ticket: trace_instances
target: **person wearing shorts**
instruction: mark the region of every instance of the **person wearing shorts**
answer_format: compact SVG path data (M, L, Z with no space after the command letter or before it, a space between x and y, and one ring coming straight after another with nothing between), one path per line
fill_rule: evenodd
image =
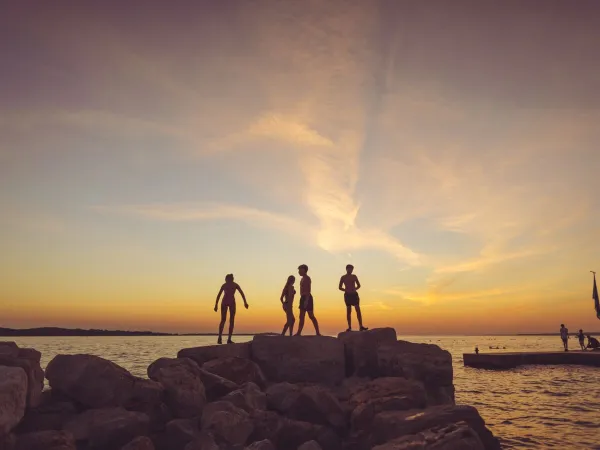
M354 268L350 263L346 267L346 274L340 278L339 289L344 292L344 299L346 306L348 327L347 331L351 331L351 323L352 307L355 308L360 331L368 330L368 328L363 326L362 320L362 316L360 308L360 299L357 291L361 286L357 276L353 272Z
M314 315L314 303L311 291L311 279L307 274L308 266L304 264L298 267L299 275L302 277L300 283L300 296L299 309L300 311L299 324L296 336L300 336L303 329L306 314L307 313L315 328L316 335L320 336L318 321Z

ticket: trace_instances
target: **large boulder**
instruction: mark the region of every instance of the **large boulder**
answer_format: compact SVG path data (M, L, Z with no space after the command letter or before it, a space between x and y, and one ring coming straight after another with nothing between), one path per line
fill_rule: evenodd
M469 427L467 423L463 422L432 428L419 433L415 435L406 436L392 440L384 444L374 447L373 450L486 450L484 445L475 431Z
M180 418L188 418L200 416L206 403L206 398L204 386L201 380L201 376L200 369L194 361L186 358L162 358L148 366L148 374L150 378L161 383L165 389L165 400L175 417Z
M240 388L240 386L232 381L226 379L203 369L200 369L200 377L205 389L206 397L208 402L213 402L234 391Z
M176 419L171 421L167 424L165 432L162 437L165 444L167 444L162 446L171 450L183 450L187 444L199 437L200 433L199 424L197 419Z
M276 450L275 446L274 446L270 440L266 439L263 440L254 442L250 445L245 448L245 450Z
M313 440L304 443L298 447L298 450L322 450L322 448L317 441Z
M387 411L379 413L375 416L371 429L371 444L380 444L404 436L419 433L431 428L447 426L461 422L465 422L478 436L486 450L493 450L500 449L499 442L486 427L484 421L474 407L466 406L443 405L422 410L398 411Z
M217 443L223 442L227 445L241 445L245 444L248 438L252 433L254 429L253 422L247 412L229 402L223 401L217 401L206 406L202 415L201 424L203 430L209 432L214 436Z
M267 405L267 398L266 394L262 392L256 384L250 382L247 383L239 389L228 394L222 398L223 401L227 401L244 410L249 413L257 409L266 409Z
M27 384L28 382L26 373L21 367L12 367L0 366L0 436L5 435L17 425L23 417L25 412L27 397Z
M383 377L361 384L352 386L347 404L351 412L351 425L354 430L364 430L369 428L376 414L383 411L406 410L426 407L426 392L422 383L417 381L396 377Z
M17 439L16 450L76 450L75 441L71 433L65 431L47 430L43 431L33 432L19 435Z
M20 348L13 342L0 342L0 365L12 367L21 367L26 373L28 380L27 407L34 407L40 404L41 395L44 385L44 372L40 365L41 353L34 349L24 348Z
M145 436L138 436L128 443L121 448L121 450L156 450L151 439Z
M169 407L164 403L165 399L165 390L162 384L156 381L147 379L136 378L132 390L131 395L123 406L128 410L145 413L150 419L150 425L153 430L160 430L164 429L165 424L174 417Z
M65 399L60 398L60 396L52 396L51 391L46 391L42 397L41 405L34 408L28 409L17 428L17 433L29 433L37 431L54 430L61 430L64 424L78 413L78 409L74 403Z
M335 396L329 390L322 386L311 385L307 386L299 386L288 383L280 383L270 386L267 390L267 402L270 408L279 412L292 419L318 424L327 425L339 430L343 430L347 427L344 410Z
M114 408L90 409L74 417L64 425L64 429L72 434L77 442L83 443L87 442L88 447L92 449L111 450L119 448L138 436L144 436L148 434L149 430L149 419L147 415L143 413L128 411L119 407Z
M220 359L214 359L203 364L202 369L231 381L239 385L250 382L254 383L260 387L264 387L266 383L263 373L258 365L249 359L234 357L228 357Z
M421 381L428 385L443 386L452 385L453 377L452 357L450 353L433 344L418 344L405 341L398 341L392 344L385 344L378 347L377 352L378 365L381 376L402 377Z
M75 355L58 355L47 365L46 376L52 389L63 393L70 398L89 408L101 408L113 406L121 406L127 403L133 389L135 378L131 373L122 367L112 362L97 356L84 354Z
M193 360L200 366L209 361L216 359L220 359L230 357L236 357L250 359L251 351L251 345L248 341L247 343L242 343L226 345L215 345L182 349L177 353L178 358L188 358Z
M374 377L378 376L378 368L377 351L379 347L384 344L394 344L397 340L396 331L392 328L378 328L360 332L349 331L340 333L338 337L344 344L345 348L346 362L346 375L349 376L353 375L361 377Z
M214 437L209 432L201 431L199 435L192 441L185 446L184 450L223 450L215 441Z
M345 367L344 344L336 338L321 336L295 336L291 337L258 335L253 338L252 345L252 358L258 364L269 381L276 382L289 382L294 383L305 382L325 384L336 384L342 381L345 375Z

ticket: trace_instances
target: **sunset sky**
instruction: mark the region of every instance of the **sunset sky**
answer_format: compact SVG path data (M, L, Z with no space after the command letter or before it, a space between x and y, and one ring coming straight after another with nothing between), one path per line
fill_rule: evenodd
M343 295L336 287L347 263L352 263L363 286L360 292L366 326L395 326L400 334L473 334L556 331L562 321L571 329L600 329L593 306L591 269L600 271L600 3L596 1L474 1L311 0L141 1L119 2L3 2L0 19L0 327L64 326L187 332L215 332L218 318L211 308L226 273L232 272L248 296L249 311L238 308L237 331L278 331L286 320L278 299L287 276L303 263L309 265L317 316L325 333L346 329Z

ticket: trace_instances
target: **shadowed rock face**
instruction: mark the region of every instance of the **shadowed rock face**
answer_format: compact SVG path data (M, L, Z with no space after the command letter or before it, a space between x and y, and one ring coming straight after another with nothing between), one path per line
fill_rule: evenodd
M286 382L296 383L307 382L323 384L339 384L345 376L345 357L343 343L336 338L320 336L291 337L277 336L262 336L256 336L252 342L252 358L258 364L269 381L276 382Z
M24 348L20 348L13 342L0 342L0 366L20 367L25 371L28 380L27 387L27 407L33 407L38 406L41 400L41 395L44 385L44 372L40 365L41 353L34 349Z
M26 401L27 397L27 375L23 369L19 367L10 367L0 366L0 436L7 434L16 427L25 414Z
M451 360L448 353L436 346L396 342L394 329L376 329L365 333L341 333L339 339L328 337L290 337L258 335L251 343L183 350L179 354L194 357L162 358L148 366L149 379L136 378L123 368L104 359L88 355L59 355L47 367L51 390L40 394L40 405L25 409L30 377L21 367L0 367L0 450L38 449L53 450L246 450L415 450L497 450L499 445L475 409L467 406L455 406ZM40 354L34 350L23 350L10 343L0 345L0 358L19 358L27 364L37 364Z

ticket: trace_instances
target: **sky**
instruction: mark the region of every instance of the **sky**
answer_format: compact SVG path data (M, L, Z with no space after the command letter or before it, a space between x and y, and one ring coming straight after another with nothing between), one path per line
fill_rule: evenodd
M290 0L56 2L4 2L0 18L0 327L49 326L212 333L219 322L213 303L226 274L231 272L247 295L250 309L237 308L236 331L279 331L286 319L278 300L285 281L302 264L309 265L317 317L324 332L333 333L346 329L344 302L337 282L350 262L362 284L360 294L365 326L394 326L399 334L478 334L557 331L563 321L570 329L600 329L591 298L593 269L600 271L600 26L600 5L595 0L494 1Z

